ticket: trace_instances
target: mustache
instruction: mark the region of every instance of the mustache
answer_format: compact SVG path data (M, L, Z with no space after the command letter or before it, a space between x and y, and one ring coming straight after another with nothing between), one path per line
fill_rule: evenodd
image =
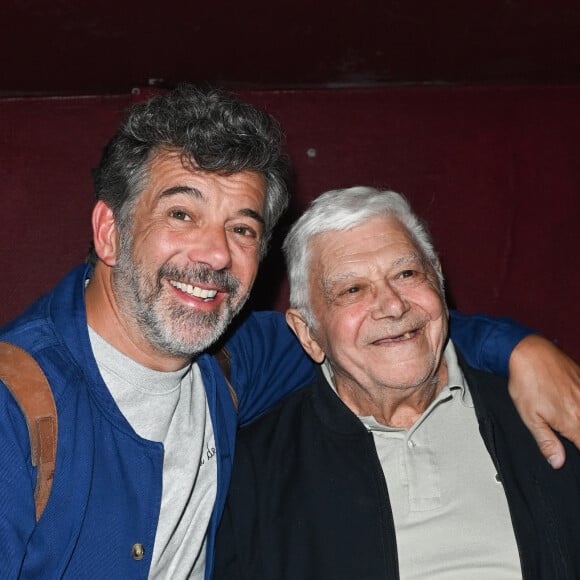
M237 294L240 284L239 280L229 272L222 270L214 270L203 264L195 264L188 267L182 268L165 264L160 269L157 276L158 286L161 289L161 282L163 278L170 278L188 284L195 285L199 283L215 287L220 291L226 293L233 295Z

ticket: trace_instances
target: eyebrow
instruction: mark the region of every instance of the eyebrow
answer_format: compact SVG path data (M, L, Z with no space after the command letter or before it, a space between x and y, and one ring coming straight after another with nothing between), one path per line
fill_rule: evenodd
M182 185L178 185L166 189L161 192L160 198L169 197L175 195L184 193L202 201L206 201L206 196L198 189L194 187ZM262 215L256 211L250 208L245 208L238 211L237 214L241 216L252 218L262 225L265 225L265 221Z
M393 266L399 266L404 264L417 262L423 265L424 259L421 254L411 254L401 257L397 259L393 262Z
M343 282L359 276L356 272L344 272L338 274L334 276L325 276L323 280L324 280L325 285L329 285Z
M334 288L338 285L340 285L352 279L356 279L358 276L356 272L346 272L331 276L322 276L320 280L320 285L327 299L331 299Z
M259 213L249 208L241 209L238 213L243 216L252 218L262 225L264 226L265 225L265 221L262 215Z
M198 189L190 186L178 185L166 189L161 192L160 198L164 197L168 197L179 194L184 193L189 194L193 197L198 199L205 200L205 197L202 192Z

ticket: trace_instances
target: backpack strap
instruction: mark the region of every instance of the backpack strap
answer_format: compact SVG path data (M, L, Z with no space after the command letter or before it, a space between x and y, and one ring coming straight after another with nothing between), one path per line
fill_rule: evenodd
M238 410L238 399L237 394L234 389L232 385L230 380L231 372L231 356L229 352L225 347L221 347L215 354L215 357L219 364L227 384L232 400L236 413Z
M55 468L58 431L57 411L50 385L40 367L33 357L19 347L10 343L0 341L0 378L7 387L18 404L26 420L30 441L32 465L38 469L34 496L36 511L36 522L40 519L50 495Z

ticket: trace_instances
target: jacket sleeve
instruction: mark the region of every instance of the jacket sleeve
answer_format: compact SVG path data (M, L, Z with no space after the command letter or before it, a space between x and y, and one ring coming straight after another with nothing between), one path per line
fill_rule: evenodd
M534 333L534 331L508 318L492 317L481 314L464 315L456 311L450 311L450 335L452 339L462 352L470 366L482 371L500 374L507 377L509 373L509 360L511 353L517 344L525 337Z
M17 404L4 384L0 381L0 575L3 580L18 578L25 554L28 540L35 527L35 510L34 501L35 471L31 464L29 438L25 420Z
M231 381L237 393L239 402L239 424L243 426L249 423L269 409L286 395L311 382L315 374L315 365L304 351L281 313L272 311L252 313L236 330L226 343L231 356Z

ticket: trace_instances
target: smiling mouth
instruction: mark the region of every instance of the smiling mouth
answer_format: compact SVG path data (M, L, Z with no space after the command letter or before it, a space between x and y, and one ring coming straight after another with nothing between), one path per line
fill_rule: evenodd
M218 291L214 289L207 289L177 281L178 280L169 280L169 284L188 295L198 298L206 302L212 301L217 295Z
M389 337L383 337L374 341L373 340L373 344L379 344L403 342L415 338L420 333L421 329L416 329L404 333L400 335Z

